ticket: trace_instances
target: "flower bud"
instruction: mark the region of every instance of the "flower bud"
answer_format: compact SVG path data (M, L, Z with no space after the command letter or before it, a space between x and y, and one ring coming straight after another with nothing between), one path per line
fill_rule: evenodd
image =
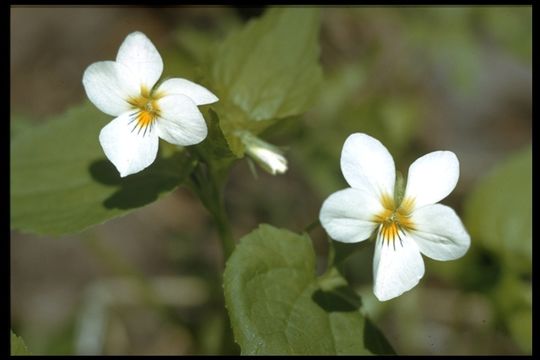
M248 132L244 132L239 136L245 146L247 155L257 162L263 169L273 175L285 173L287 169L287 161L280 150L275 146L268 143L262 140Z

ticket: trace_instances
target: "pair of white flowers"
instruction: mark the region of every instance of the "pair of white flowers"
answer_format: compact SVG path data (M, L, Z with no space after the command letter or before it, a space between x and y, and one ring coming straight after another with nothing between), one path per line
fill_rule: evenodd
M92 64L85 71L83 77L83 85L90 101L102 111L116 118L101 130L99 140L107 157L115 166L122 177L139 172L152 164L156 157L160 138L170 143L183 146L194 145L204 140L207 135L207 126L203 117L197 106L217 102L218 98L211 92L202 86L181 78L171 78L156 86L163 70L163 61L158 51L149 39L141 32L134 32L128 35L120 47L115 61L103 61ZM253 140L246 142L246 152L272 174L282 173L287 170L286 159L277 151L273 151L270 145L253 136Z
M450 260L462 256L469 247L470 239L459 218L451 208L436 203L448 195L456 185L459 174L459 164L455 155L448 151L437 151L421 157L410 166L404 199L394 199L395 171L393 159L384 146L377 140L364 134L353 134L345 141L341 159L342 173L351 187L333 194L323 204L320 214L320 221L330 236L337 241L352 243L367 240L375 230L377 235L373 267L375 295L382 301L398 296L416 285L425 272L421 253L436 260ZM156 48L142 32L129 34L120 47L115 61L100 61L89 66L83 76L83 84L88 97L98 109L116 118L101 130L99 140L106 155L116 167L122 177L141 171L153 163L157 155L159 138L180 146L195 145L207 137L207 125L197 106L217 102L218 98L206 88L185 79L171 78L156 86L163 70L163 62ZM288 164L278 149L249 134L241 138L246 145L247 153L273 174L286 172Z

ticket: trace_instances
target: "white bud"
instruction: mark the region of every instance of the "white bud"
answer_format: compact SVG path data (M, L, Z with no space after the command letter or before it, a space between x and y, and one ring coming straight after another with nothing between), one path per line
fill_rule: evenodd
M273 175L285 173L287 170L287 159L283 156L281 151L277 147L266 142L247 132L243 132L240 137L246 148L246 153L262 167L266 171Z

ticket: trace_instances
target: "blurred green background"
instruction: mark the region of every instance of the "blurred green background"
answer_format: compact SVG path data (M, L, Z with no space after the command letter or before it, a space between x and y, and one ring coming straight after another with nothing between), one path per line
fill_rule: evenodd
M526 354L532 352L532 151L532 7L483 7L327 7L322 10L321 49L324 85L312 109L302 117L280 122L263 136L286 150L290 171L275 177L259 170L255 179L245 158L234 165L226 190L226 204L237 240L262 222L300 232L317 219L322 201L333 192L347 186L339 169L339 157L345 137L354 132L365 132L381 140L393 155L398 169L405 174L410 163L427 152L452 149L460 158L461 174L456 190L441 203L454 207L472 236L471 250L460 260L440 263L426 258L426 276L415 289L393 300L380 304L372 293L372 245L351 254L346 264L346 276L362 298L367 313L374 319L399 354ZM183 187L152 205L74 236L51 238L11 232L11 326L34 354L203 354L220 352L222 313L220 275L223 264L219 241L209 215L191 192ZM11 137L30 127L45 123L46 119L86 100L81 82L83 70L93 62L114 58L122 39L135 29L145 32L163 56L166 75L193 79L209 48L264 9L212 7L139 8L11 7ZM319 272L324 269L328 243L320 227L312 235L319 260Z

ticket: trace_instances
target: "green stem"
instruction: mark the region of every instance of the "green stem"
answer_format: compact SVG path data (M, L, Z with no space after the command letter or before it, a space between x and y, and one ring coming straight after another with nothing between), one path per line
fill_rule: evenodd
M225 208L223 199L220 199L215 212L212 213L213 216L216 223L218 232L222 243L225 262L229 258L233 251L235 246L235 242L233 237L231 228L229 220Z
M218 182L215 176L211 176L213 172L209 171L210 175L208 178L212 191L208 192L214 195L205 202L207 208L212 215L216 224L219 236L221 240L225 264L228 259L234 250L235 244L230 224L225 207L224 201L223 190L224 186ZM225 310L224 321L222 325L221 350L221 354L228 355L237 355L239 352L238 348L234 341L229 316Z
M222 246L225 264L235 248L235 243L225 205L223 192L226 179L226 173L222 170L220 171L212 167L212 162L205 158L204 154L195 146L190 148L193 155L198 159L198 163L191 176L191 186L214 219ZM229 318L227 312L225 311L222 327L221 348L222 354L238 354L239 350L234 340Z
M211 167L211 163L198 151L196 147L192 147L192 153L200 160L191 177L192 187L214 219L220 239L221 239L225 262L232 253L235 247L235 243L231 228L229 219L225 208L223 191L226 178L218 177L215 170Z

